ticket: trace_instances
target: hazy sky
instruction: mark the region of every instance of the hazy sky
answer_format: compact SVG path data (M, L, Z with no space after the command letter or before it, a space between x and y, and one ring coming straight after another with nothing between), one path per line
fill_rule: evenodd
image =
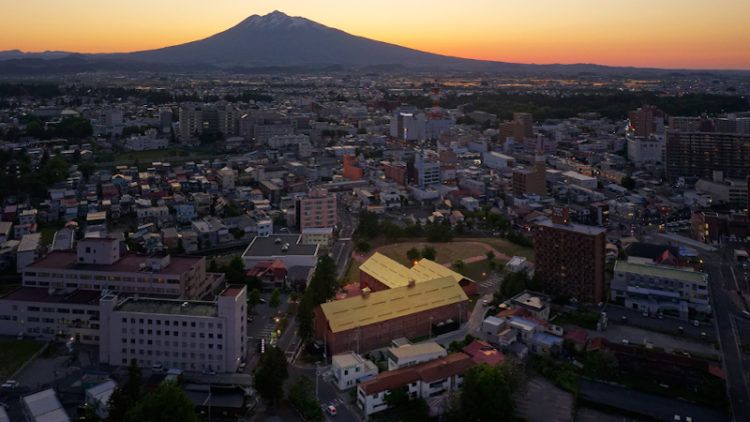
M354 34L428 51L464 57L528 63L593 63L621 65L696 68L750 68L750 0L378 0L109 0L0 0L0 50L19 48L26 51L57 50L88 52L112 52L142 50L176 44L206 37L232 26L251 14L264 14L277 9L294 16L302 16Z

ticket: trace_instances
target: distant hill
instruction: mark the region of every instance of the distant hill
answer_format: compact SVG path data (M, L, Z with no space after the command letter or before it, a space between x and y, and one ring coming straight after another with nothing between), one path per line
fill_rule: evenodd
M0 52L0 74L23 73L26 69L33 74L40 72L64 72L119 69L164 70L202 70L219 69L250 72L254 70L278 68L310 69L351 68L380 70L395 69L438 69L468 71L483 71L520 74L594 74L664 73L664 70L601 66L592 64L550 65L536 65L466 59L430 53L353 35L315 22L302 17L291 17L277 10L264 16L253 15L231 28L204 39L159 49L127 53L101 54L79 54L60 52L26 53L15 50ZM40 64L39 59L48 61L45 69Z

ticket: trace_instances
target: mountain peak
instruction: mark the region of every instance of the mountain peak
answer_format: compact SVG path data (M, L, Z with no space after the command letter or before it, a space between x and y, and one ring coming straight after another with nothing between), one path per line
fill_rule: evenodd
M294 17L290 16L285 13L278 10L275 10L265 15L254 14L243 21L237 26L246 27L250 27L256 29L273 29L295 27L306 27L319 26L316 23L305 18L299 17Z

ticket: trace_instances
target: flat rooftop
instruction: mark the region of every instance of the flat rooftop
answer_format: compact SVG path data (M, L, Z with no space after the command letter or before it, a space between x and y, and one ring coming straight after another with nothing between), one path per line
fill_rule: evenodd
M54 293L50 294L50 289L46 288L32 287L27 287L23 286L14 290L2 297L5 300L28 302L50 303L71 304L97 304L100 297L100 292L92 290L75 290L71 292L61 293Z
M436 342L427 342L425 343L409 344L398 347L392 347L388 349L388 353L399 360L406 359L427 354L442 353L447 353L445 349Z
M547 227L565 230L578 233L589 235L598 235L606 232L605 228L598 227L573 223L567 224L560 224L554 223L550 220L542 220L537 222L537 225Z
M280 256L285 255L315 255L318 249L318 245L309 245L299 244L300 235L296 234L292 235L274 235L266 237L256 236L245 251L242 256L257 257ZM285 244L289 244L287 252L282 250Z
M705 283L707 280L707 276L705 273L687 269L662 265L641 264L618 260L615 264L614 271L616 272L620 271L637 274L645 276L672 279L688 282L700 282Z
M140 313L205 317L213 317L217 316L218 312L216 303L212 302L198 301L190 301L163 299L143 298L131 298L126 299L117 306L117 311L125 312Z
M89 271L143 273L152 273L172 275L179 275L190 270L194 266L198 264L203 258L195 256L179 256L171 255L169 265L159 271L154 271L149 269L145 270L141 268L141 264L146 264L148 257L144 255L140 255L132 253L125 253L118 261L111 265L81 264L76 262L77 256L76 251L52 251L47 256L36 261L28 266L24 271L53 270L72 270Z

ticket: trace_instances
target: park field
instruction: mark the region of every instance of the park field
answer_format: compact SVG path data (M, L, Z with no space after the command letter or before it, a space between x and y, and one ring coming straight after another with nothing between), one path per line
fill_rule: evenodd
M38 351L43 347L44 343L30 340L4 339L0 341L0 380L4 380L10 376Z
M377 247L375 250L404 265L411 266L407 258L407 251L413 248L420 250L426 245L430 245L436 249L436 262L449 266L457 260L466 261L476 257L481 257L480 262L489 250L493 248L500 254L504 254L505 256L497 256L496 261L503 262L515 255L522 256L533 260L533 249L517 245L500 238L461 238L451 242L441 243L417 242L400 242ZM344 284L358 281L359 277L358 272L359 262L353 260L343 280ZM478 274L472 274L474 279L484 279L479 275L486 271L485 265L477 262L476 265L469 263L468 267Z

